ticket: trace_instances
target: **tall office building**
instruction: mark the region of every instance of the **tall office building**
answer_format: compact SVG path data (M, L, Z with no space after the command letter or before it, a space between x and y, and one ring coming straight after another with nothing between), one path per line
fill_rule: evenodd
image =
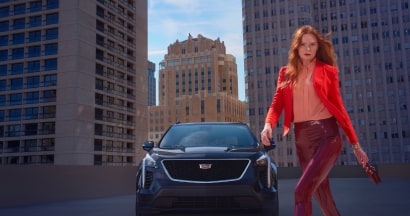
M308 24L318 29L323 34L333 32L329 38L334 44L338 62L341 91L346 108L350 116L360 141L370 160L379 163L401 163L410 161L410 75L410 13L408 0L314 0L310 1L288 0L243 0L243 32L245 60L247 113L252 130L258 135L263 128L265 118L276 88L278 72L280 67L287 64L288 51L292 35L298 27ZM274 130L274 137L278 144L278 148L272 153L279 166L284 167L298 166L294 144L294 134L290 133L287 137L282 137L283 127L281 119ZM346 139L344 139L344 147L337 164L357 164L356 159Z
M158 141L169 126L177 122L209 122L211 121L246 122L246 104L238 99L238 84L236 58L226 52L225 44L218 39L212 40L200 35L196 38L189 35L188 39L180 42L178 41L168 47L168 52L159 66L159 106L149 106L149 140Z
M96 0L78 1L56 0L0 0L0 164L105 165L134 165L139 155L139 145L146 139L147 104L147 1L127 0Z
M147 77L148 83L148 106L155 106L156 104L156 86L155 69L156 71L155 63L148 61L148 67L147 73L148 73Z

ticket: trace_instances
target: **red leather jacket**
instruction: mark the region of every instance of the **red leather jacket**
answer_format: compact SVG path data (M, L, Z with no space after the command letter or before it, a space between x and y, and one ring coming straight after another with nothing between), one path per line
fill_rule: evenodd
M339 87L338 71L337 68L316 60L313 81L313 86L316 93L320 99L330 112L336 119L341 128L351 144L358 142L358 139L355 131L353 127L349 116L344 106L340 92ZM282 110L284 110L284 130L283 137L289 132L290 125L293 120L293 83L290 83L289 85L281 89L277 88L272 100L272 102L265 120L266 123L270 123L273 128L276 124L281 114ZM284 79L284 77L287 66L285 66L280 69L277 87Z

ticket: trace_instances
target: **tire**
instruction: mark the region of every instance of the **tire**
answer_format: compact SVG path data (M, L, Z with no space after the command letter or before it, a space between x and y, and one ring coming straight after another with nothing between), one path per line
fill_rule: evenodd
M262 214L260 215L265 216L279 216L278 206L273 207L275 208L268 208L264 209Z
M143 214L139 212L138 207L137 209L137 204L135 204L135 216L143 216Z
M265 216L279 216L279 197L278 193L280 192L277 191L275 200L276 200L273 204L273 206L265 206L267 207L263 209L262 215Z

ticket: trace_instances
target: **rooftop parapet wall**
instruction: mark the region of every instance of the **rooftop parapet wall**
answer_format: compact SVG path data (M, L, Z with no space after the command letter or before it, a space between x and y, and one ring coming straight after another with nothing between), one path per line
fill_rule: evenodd
M43 165L33 166L30 165L26 166L0 166L0 171L1 175L0 182L0 207L11 206L25 205L63 201L95 198L135 194L135 187L136 167L113 167L91 166L55 166ZM382 179L394 178L410 180L410 163L405 164L383 164L376 166ZM330 178L367 178L363 170L360 166L335 166L330 173ZM299 167L292 168L278 168L279 179L286 179L299 178L301 173Z

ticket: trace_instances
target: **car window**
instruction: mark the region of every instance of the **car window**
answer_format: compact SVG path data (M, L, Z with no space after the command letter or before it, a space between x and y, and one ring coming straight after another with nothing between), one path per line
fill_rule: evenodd
M227 147L236 146L249 148L257 145L256 140L252 133L246 125L234 124L201 124L197 125L193 124L188 124L184 125L175 125L170 128L164 136L159 144L162 148L174 146L197 147L203 147L207 146L214 147Z

